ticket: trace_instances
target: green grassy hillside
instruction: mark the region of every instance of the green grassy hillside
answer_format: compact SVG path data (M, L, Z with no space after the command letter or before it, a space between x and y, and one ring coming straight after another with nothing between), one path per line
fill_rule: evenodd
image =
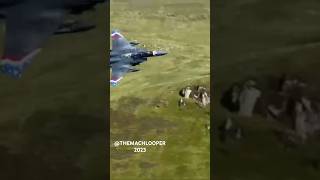
M111 178L117 180L153 179L168 180L186 179L191 180L204 180L209 179L209 134L205 126L209 121L209 108L201 108L190 101L186 108L178 109L178 103L179 97L178 93L180 89L188 85L203 85L209 88L210 76L210 21L209 1L205 0L197 1L170 0L140 1L123 0L121 1L111 1L111 28L120 30L130 40L136 40L152 50L165 50L170 53L165 56L149 59L149 61L139 66L141 71L134 73L127 74L117 87L111 89L111 140L166 140L168 144L164 147L148 147L146 153L133 153L131 149L120 147L111 149Z
M238 0L234 1L215 1L215 15L214 26L216 30L214 56L215 61L214 70L215 95L214 100L214 121L218 124L225 120L227 116L233 116L220 106L219 100L223 91L227 89L232 83L242 81L248 78L255 78L264 92L270 80L275 77L279 77L284 73L299 77L309 83L312 93L317 99L320 83L314 78L319 76L318 68L320 64L319 58L320 54L319 34L320 26L318 22L320 6L319 2L314 0L302 1L295 0L291 1L250 0L246 1ZM318 138L295 148L286 149L272 131L276 128L280 128L279 124L267 120L263 117L257 115L251 118L240 118L235 116L236 121L244 127L245 138L240 142L228 144L221 144L216 135L212 141L214 145L214 178L226 180L248 180L279 179L283 180L296 179L319 179L320 171L311 165L310 160L320 159Z
M100 38L106 35L105 5L100 5L96 11L83 14L82 18L97 24L97 28L88 32L57 36L53 36L45 43L41 53L36 58L30 67L26 70L21 79L16 80L0 75L0 129L1 169L5 168L0 175L0 179L87 179L101 179L106 178L105 170L106 166L105 143L107 134L105 133L106 119L105 109L106 105L106 69L107 65L106 48L106 41ZM4 27L1 23L0 41L2 45L4 38Z

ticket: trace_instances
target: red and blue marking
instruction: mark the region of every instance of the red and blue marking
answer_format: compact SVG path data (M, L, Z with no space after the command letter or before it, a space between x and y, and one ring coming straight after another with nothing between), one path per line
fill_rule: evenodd
M123 37L119 32L114 32L111 34L112 40L117 40Z
M31 62L33 58L40 50L41 49L37 49L28 54L24 56L3 56L0 61L0 72L13 78L15 78L17 79L21 77L23 71Z

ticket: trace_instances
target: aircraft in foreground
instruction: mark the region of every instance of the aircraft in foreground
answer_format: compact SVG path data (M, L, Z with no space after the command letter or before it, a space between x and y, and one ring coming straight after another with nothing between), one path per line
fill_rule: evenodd
M126 73L139 71L140 70L134 67L134 66L138 65L146 61L147 61L148 57L153 57L166 55L168 53L164 51L150 51L136 46L140 43L135 42L131 42L127 40L126 39L119 31L115 30L113 30L111 35L112 41L112 48L110 52L110 65L112 73L111 74L111 78L110 83L112 86L116 86Z
M14 78L20 78L24 69L30 64L35 55L39 52L42 45L49 37L55 33L67 33L69 28L70 31L76 31L68 26L67 30L63 29L66 25L62 29L61 26L64 22L64 19L67 14L81 14L83 11L91 9L98 3L104 2L107 0L0 0L0 18L5 20L5 34L4 53L0 61L0 72ZM60 31L56 31L60 29Z

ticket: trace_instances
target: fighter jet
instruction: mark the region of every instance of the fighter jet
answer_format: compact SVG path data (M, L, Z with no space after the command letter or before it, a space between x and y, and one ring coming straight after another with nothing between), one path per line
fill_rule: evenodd
M14 78L20 78L23 71L31 62L34 57L39 51L44 42L59 29L64 22L64 17L68 14L78 14L93 7L98 3L101 3L107 0L0 0L0 17L5 20L5 44L4 53L0 61L0 72Z
M136 42L131 42L127 40L126 39L118 30L113 30L111 35L112 41L112 48L110 52L110 65L112 73L111 72L111 77L110 84L113 86L117 86L119 81L121 80L126 73L139 71L140 70L134 67L134 66L138 65L143 62L147 61L147 58L150 57L162 56L167 54L167 52L163 51L152 51L146 50L136 46L140 43Z

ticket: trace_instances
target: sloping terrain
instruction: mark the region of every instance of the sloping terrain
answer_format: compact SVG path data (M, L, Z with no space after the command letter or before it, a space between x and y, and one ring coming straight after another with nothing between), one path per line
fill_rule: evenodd
M215 134L213 141L215 154L214 171L214 178L227 180L272 179L280 179L284 180L295 179L319 179L320 172L317 166L319 158L319 148L318 137L294 148L286 149L273 132L275 128L282 127L277 123L272 122L258 115L251 118L241 118L231 114L221 107L219 102L221 95L232 83L242 81L248 78L255 78L263 92L268 83L267 79L271 77L279 77L284 73L299 77L304 80L311 86L316 99L317 98L320 86L319 81L314 77L319 77L319 62L320 52L319 35L320 25L318 21L320 14L320 3L314 0L302 1L297 0L291 1L250 0L246 1L238 0L234 1L216 1L214 12L215 16L214 23L215 32L214 51L214 76L213 80L215 84L214 95L214 118L215 124L219 125L228 117L233 117L244 129L244 138L239 142L222 144ZM218 127L213 130L217 132Z
M164 0L145 1L141 0L123 0L119 1L111 1L111 28L120 30L128 40L136 40L150 50L165 50L170 53L166 56L151 58L145 63L139 66L141 71L134 73L127 74L117 87L111 88L111 140L165 140L167 145L163 147L147 147L147 153L134 153L132 149L124 147L111 147L111 178L117 180L138 180L148 179L175 180L179 179L202 180L209 179L209 146L210 142L208 130L205 126L209 124L209 107L201 108L191 100L187 102L187 106L183 108L178 108L179 90L188 85L201 85L209 88L210 76L210 11L208 0L197 1L193 0L176 0L172 1Z
M0 179L83 179L102 179L106 177L105 171L106 167L105 143L107 134L105 133L106 119L105 111L106 105L105 99L106 95L106 69L107 58L105 53L106 42L100 38L107 32L105 24L106 20L105 4L99 6L96 11L83 14L82 18L97 24L97 28L91 31L80 33L56 36L52 36L45 44L41 52L19 80L16 80L0 75L0 128L1 170ZM1 23L0 41L2 45L4 40L4 27Z

